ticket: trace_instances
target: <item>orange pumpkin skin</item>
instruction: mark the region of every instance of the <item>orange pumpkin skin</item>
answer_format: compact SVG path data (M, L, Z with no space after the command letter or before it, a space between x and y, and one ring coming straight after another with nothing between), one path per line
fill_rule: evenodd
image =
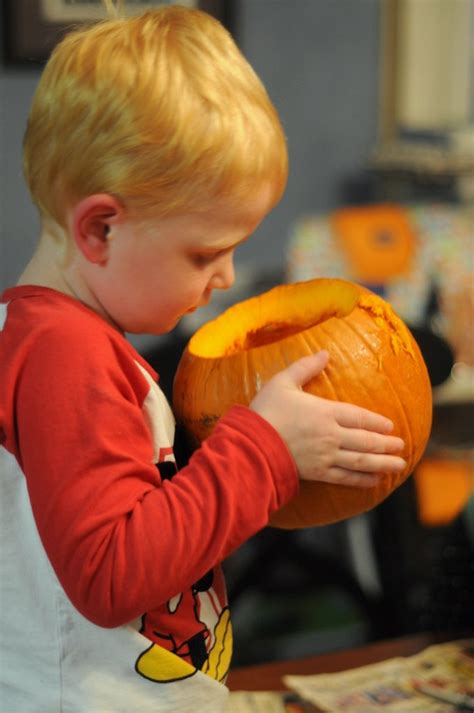
M261 295L235 305L216 319L200 328L188 343L178 366L173 389L173 404L176 418L184 427L194 447L198 446L211 432L219 417L235 404L248 405L256 393L271 377L302 356L325 349L330 353L329 363L322 373L305 385L304 390L321 397L355 404L387 416L394 422L393 434L404 438L407 467L399 474L381 474L379 484L369 490L317 482L301 481L300 490L295 498L271 517L270 525L290 529L333 523L367 511L379 504L410 475L424 452L430 434L432 414L432 392L427 370L417 344L406 326L385 301L364 288L344 280L322 278L304 282L279 286Z

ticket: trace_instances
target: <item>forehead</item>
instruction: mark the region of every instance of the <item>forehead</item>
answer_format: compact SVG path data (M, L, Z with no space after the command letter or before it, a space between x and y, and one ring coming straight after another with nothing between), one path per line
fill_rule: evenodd
M245 230L253 231L261 221L272 209L276 203L273 189L268 183L261 187L256 187L254 191L244 198L229 198L217 200L199 212L203 219L210 224L214 223L224 225L239 227Z
M266 185L263 189L257 190L253 196L245 201L234 201L227 199L220 199L203 206L202 210L184 213L146 222L145 228L146 232L162 237L164 245L170 246L179 244L199 247L201 245L214 249L223 249L239 242L250 235L273 207L273 192Z

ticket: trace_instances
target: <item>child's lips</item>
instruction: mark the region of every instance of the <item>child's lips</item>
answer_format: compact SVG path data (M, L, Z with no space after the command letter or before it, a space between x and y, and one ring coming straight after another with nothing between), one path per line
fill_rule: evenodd
M211 294L209 294L201 299L197 304L189 308L186 312L187 313L192 313L196 311L198 309L205 306L210 302L211 298Z
M191 308L190 312L191 311L193 312L202 307L204 307L209 304L211 297L211 295L208 296L203 298L198 304Z

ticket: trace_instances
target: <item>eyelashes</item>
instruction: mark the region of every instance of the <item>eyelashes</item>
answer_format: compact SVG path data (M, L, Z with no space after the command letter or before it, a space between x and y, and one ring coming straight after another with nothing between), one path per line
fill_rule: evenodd
M201 266L205 266L210 264L221 257L232 252L234 249L234 247L230 247L211 253L197 253L193 255L193 260L197 265Z

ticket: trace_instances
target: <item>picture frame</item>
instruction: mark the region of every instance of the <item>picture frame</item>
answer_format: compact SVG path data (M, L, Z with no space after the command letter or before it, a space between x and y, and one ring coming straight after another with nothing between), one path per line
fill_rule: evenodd
M42 65L46 62L53 48L66 32L80 24L97 20L106 15L101 9L101 0L35 0L3 0L1 21L2 27L3 61L5 65L29 66ZM137 12L164 4L179 4L202 9L217 18L232 32L232 20L233 0L180 0L176 2L169 0L128 0L130 12Z

